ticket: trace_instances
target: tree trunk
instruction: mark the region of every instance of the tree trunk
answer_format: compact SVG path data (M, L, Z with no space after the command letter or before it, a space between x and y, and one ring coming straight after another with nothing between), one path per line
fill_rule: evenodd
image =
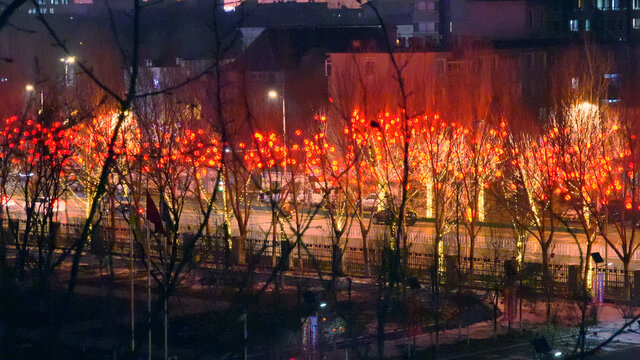
M629 302L631 301L631 289L632 285L631 284L630 273L629 269L630 265L631 256L626 256L623 260L623 271L624 279L625 295L625 299L628 303Z

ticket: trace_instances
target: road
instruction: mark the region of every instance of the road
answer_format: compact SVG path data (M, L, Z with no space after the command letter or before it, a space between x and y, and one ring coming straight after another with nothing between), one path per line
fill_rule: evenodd
M477 257L494 257L497 249L514 248L513 231L505 226L497 227L483 227L475 246ZM305 243L321 246L327 244L332 237L329 219L322 210L312 218L308 213L302 214L303 224L310 223L304 235ZM567 230L555 232L552 262L566 264L579 264L580 251L573 236ZM82 224L88 203L81 193L65 199L63 207L55 213L55 219L63 223ZM268 205L257 204L252 207L249 225L250 235L260 239L267 238L272 226L272 215ZM432 223L420 221L414 226L409 228L409 241L413 246L412 251L427 253L432 252L434 229ZM203 218L199 210L200 206L194 198L188 198L180 221L182 232L194 231ZM611 262L614 269L622 267L613 249L606 245L600 236L594 246L593 252L599 252L607 264ZM361 248L361 235L358 221L352 221L342 239L348 240L350 248ZM530 235L525 255L529 261L539 261L541 253L536 240ZM9 211L12 218L24 218L24 204L19 200L15 200ZM382 238L388 227L383 225L373 225L369 238L371 242ZM454 228L445 239L445 251L453 253L457 242ZM222 211L215 211L210 220L211 227L215 228L216 224L222 223ZM632 269L640 269L640 253L635 254L632 264ZM292 236L291 221L285 223L285 232ZM237 226L235 220L230 218L232 231L237 234ZM463 240L463 255L467 252L468 244ZM126 223L122 222L121 227L126 228ZM120 219L122 214L116 214ZM141 206L146 207L144 201Z

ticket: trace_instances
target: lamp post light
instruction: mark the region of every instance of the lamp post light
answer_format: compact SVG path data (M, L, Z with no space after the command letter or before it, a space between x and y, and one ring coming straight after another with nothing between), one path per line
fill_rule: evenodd
M268 97L273 100L275 100L279 98L281 99L282 111L282 119L283 137L285 145L286 145L286 106L284 92L284 89L280 95L276 90L272 89L267 92Z
M75 56L69 56L65 58L60 58L60 62L65 64L64 65L64 76L65 86L69 86L73 85L74 78L73 73L73 71L72 67L76 60ZM70 67L71 69L72 71L70 71Z

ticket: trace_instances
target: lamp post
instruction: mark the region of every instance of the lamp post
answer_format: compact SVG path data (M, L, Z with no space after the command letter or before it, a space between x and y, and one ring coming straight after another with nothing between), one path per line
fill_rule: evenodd
M75 56L69 56L65 58L60 58L60 62L64 63L64 76L65 86L69 86L73 85L73 72L69 71L71 67L72 67L76 60Z
M274 100L279 98L281 99L282 111L282 117L283 139L286 146L286 106L284 92L284 85L283 87L282 94L280 94L275 90L273 89L269 90L267 94L270 99Z
M284 156L284 160L281 183L284 184L286 179L287 165L288 158L287 153L287 139L286 128L287 130L286 121L286 105L284 87L284 81L282 85L282 90L280 94L274 89L268 90L267 94L270 99L274 100L280 98L282 107L282 126L283 136ZM291 250L286 236L281 245L281 263L290 261L289 256ZM271 211L273 215L274 247L275 252L276 225L275 212ZM293 188L294 200L295 202L295 181L293 175L293 171L292 169L291 180L294 185ZM285 192L281 188L280 197L282 197ZM288 269L289 265L287 264L285 268ZM286 253L286 257L284 260L283 258ZM284 233L284 228L282 230Z

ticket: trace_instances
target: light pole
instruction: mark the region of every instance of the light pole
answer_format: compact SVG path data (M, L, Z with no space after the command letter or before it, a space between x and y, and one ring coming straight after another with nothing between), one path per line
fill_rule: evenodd
M73 71L69 71L71 67L72 67L76 60L75 56L69 56L66 58L60 58L60 62L64 63L64 76L65 86L69 86L73 85L73 81L74 79L73 75Z
M283 136L284 156L284 160L281 183L284 184L287 174L287 151L286 118L286 107L284 87L284 81L282 85L282 90L280 94L274 89L270 89L267 93L268 97L273 100L280 98L282 107L282 126ZM281 246L281 262L285 261L289 261L288 256L290 250L287 239L283 239ZM273 228L273 244L274 248L273 250L275 253L276 239L276 220L275 213L272 208ZM293 172L292 170L291 179L294 185L294 191L295 189L295 182L293 179ZM280 200L285 192L281 188L280 193ZM286 253L288 259L282 260ZM295 198L295 190L294 192L294 200Z
M286 132L286 106L284 92L284 85L283 87L282 94L280 94L275 90L273 89L269 90L267 94L270 99L274 100L278 98L282 99L281 100L282 108L282 119L283 137L285 145L286 145L286 137L287 139Z

